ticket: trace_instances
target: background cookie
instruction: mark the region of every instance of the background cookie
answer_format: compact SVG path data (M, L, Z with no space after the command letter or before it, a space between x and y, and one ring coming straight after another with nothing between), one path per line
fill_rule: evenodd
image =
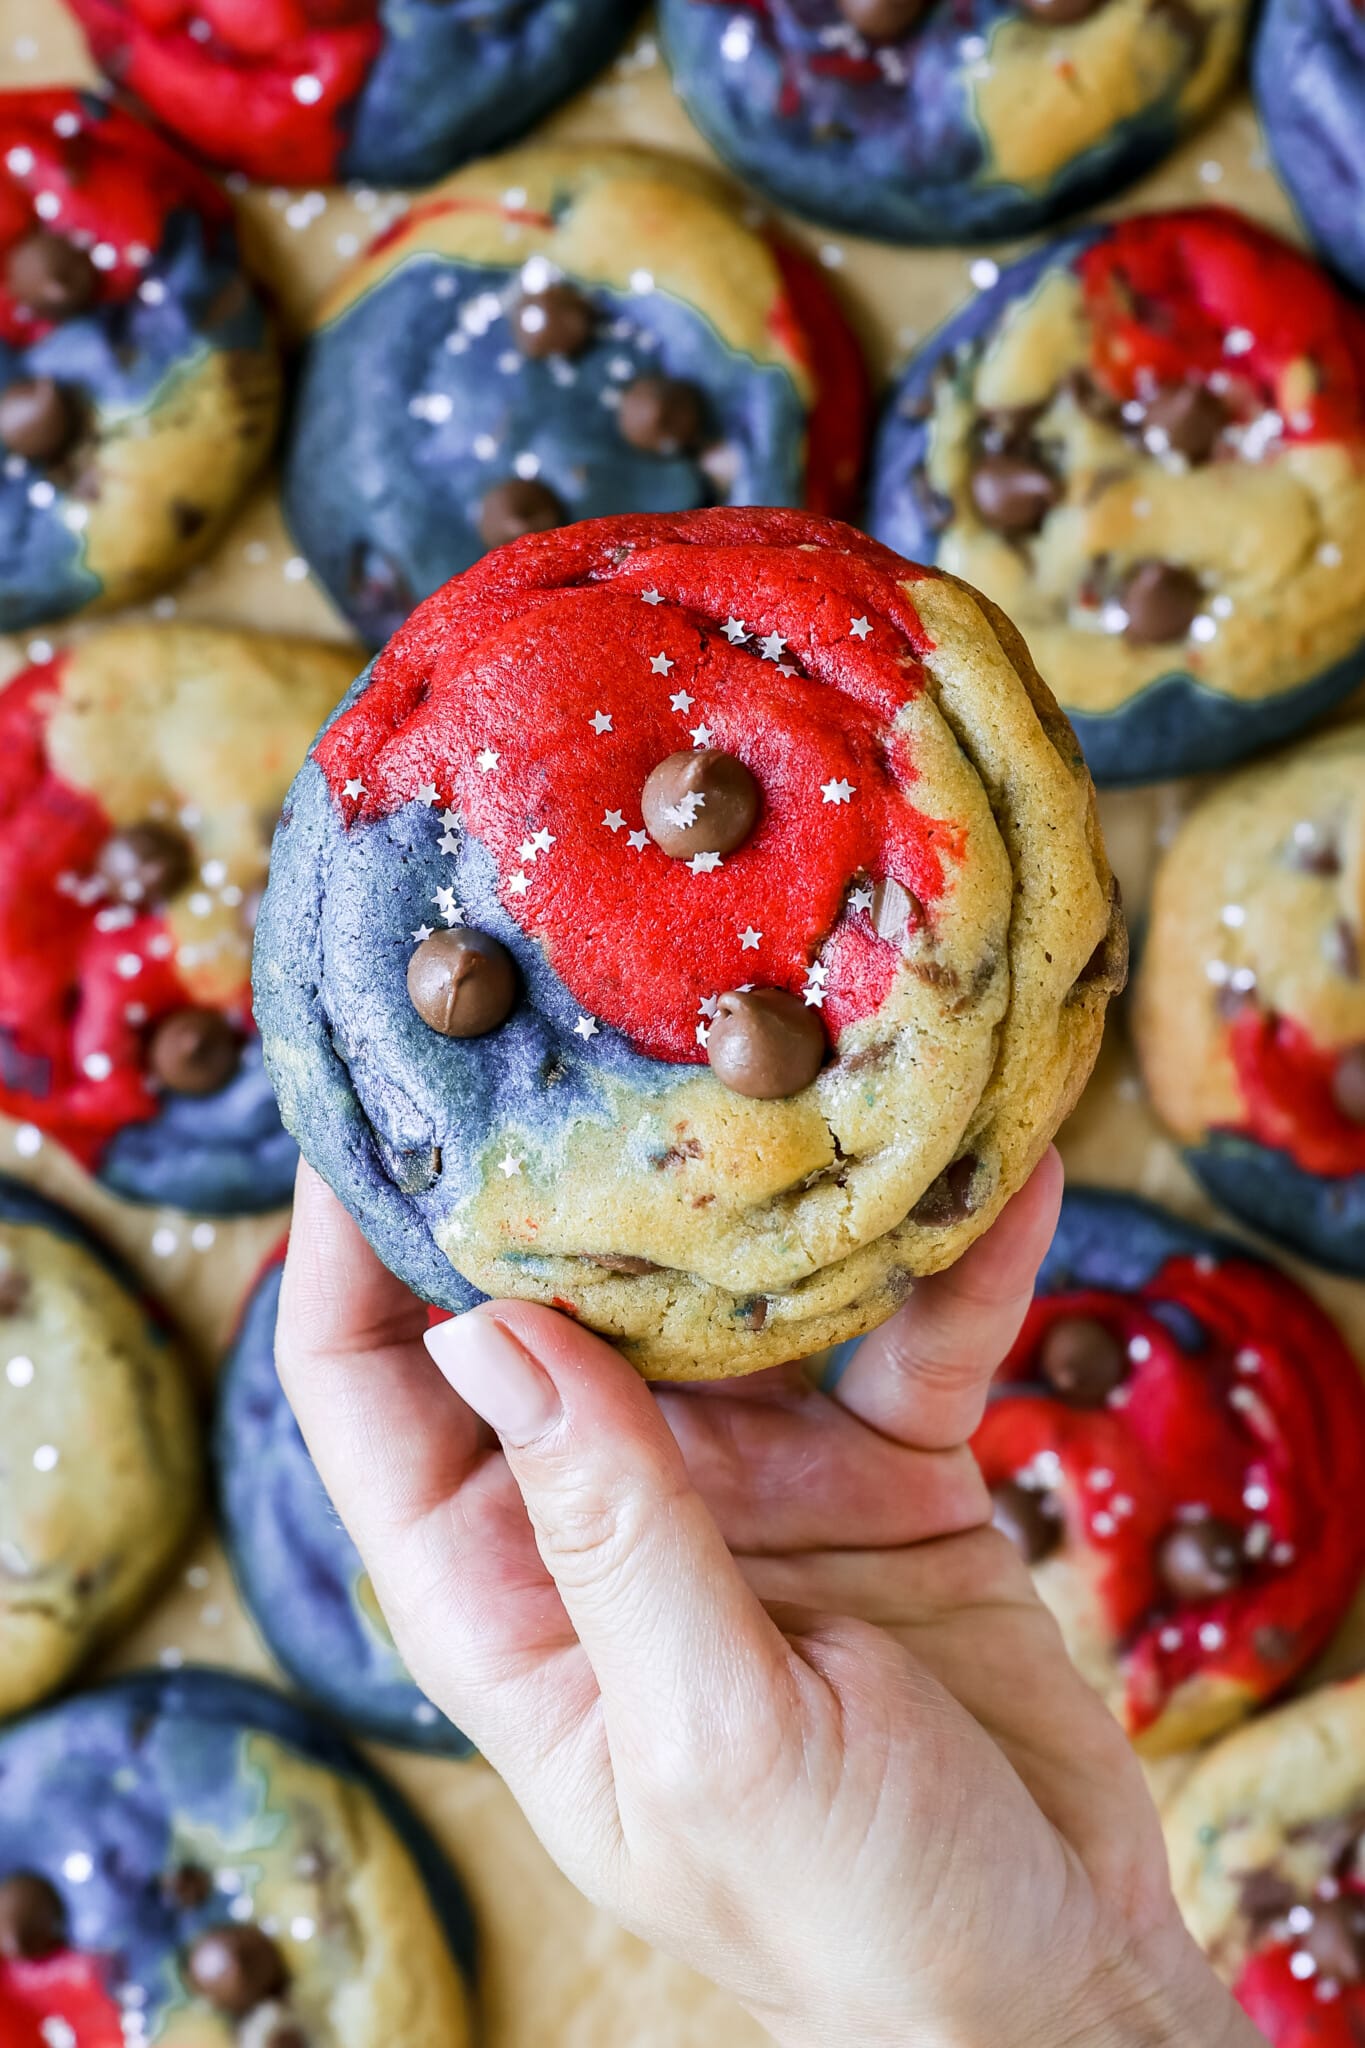
M1192 813L1166 852L1158 871L1135 1005L1135 1030L1144 1076L1156 1110L1186 1148L1185 1160L1214 1198L1243 1219L1325 1265L1365 1274L1365 987L1359 954L1365 863L1365 726L1351 722L1225 781Z
M50 2048L57 2028L65 2041L118 2044L132 2031L163 2048L244 2048L284 2039L354 2048L463 2048L472 2037L465 1977L472 1967L472 1928L458 1880L416 1819L332 1731L274 1692L226 1673L190 1670L126 1678L0 1733L0 1918L9 1937L0 1950L0 2031L11 2048Z
M384 184L425 184L461 161L521 134L594 73L609 58L637 9L637 0L483 0L476 10L464 0L276 0L265 10L251 0L218 0L207 18L188 0L67 0L103 69L201 157L260 181L296 185L362 178Z
M986 0L965 9L940 0L836 0L798 9L769 0L743 10L703 0L662 0L661 25L676 87L698 125L725 159L760 189L801 213L852 231L905 241L944 242L1022 235L1117 190L1164 156L1209 106L1235 69L1247 14L1241 0L1202 0L1174 9L1131 0Z
M1021 1183L1087 1074L1123 954L1088 778L1017 634L955 582L917 571L849 528L791 511L718 511L589 523L503 548L428 602L372 666L305 764L290 799L256 945L256 1010L285 1119L396 1272L444 1307L466 1307L477 1290L548 1300L609 1333L644 1372L709 1377L802 1355L881 1321L919 1273L950 1263Z
M354 670L345 648L197 626L114 626L24 670L0 691L0 1109L50 1132L118 1195L214 1214L266 1208L289 1198L295 1151L279 1123L250 1013L249 968L254 919L280 803L311 738Z
M1360 288L1365 288L1365 166L1361 160L1360 137L1365 120L1365 14L1350 0L1271 0L1263 10L1253 54L1253 84L1264 133L1280 176L1304 222L1326 259Z
M1168 1812L1166 1832L1177 1899L1190 1927L1272 2048L1352 2048L1365 2027L1365 1678L1322 1689L1234 1733L1197 1763Z
M69 1213L0 1175L0 1646L0 1720L20 1711L59 1685L145 1603L188 1533L201 1493L198 1426L179 1351L111 1258Z
M1365 1527L1355 1507L1365 1487L1365 1382L1333 1325L1304 1291L1240 1247L1125 1194L1072 1188L1022 1333L1002 1367L974 1448L996 1503L996 1520L1034 1568L1038 1588L1061 1622L1071 1656L1149 1755L1204 1740L1293 1679L1327 1644L1365 1574Z
M468 1755L471 1745L420 1692L400 1660L360 1559L323 1486L283 1393L275 1368L275 1330L284 1248L282 1244L252 1289L219 1380L215 1453L219 1510L235 1576L257 1626L275 1657L295 1681L359 1734L440 1755Z
M471 167L428 196L378 242L321 304L304 364L287 464L285 510L300 546L331 595L372 645L383 643L418 601L498 542L591 515L681 510L716 502L798 505L829 513L850 509L866 435L867 383L859 349L818 273L789 247L744 225L734 196L698 167L638 151L539 147Z
M11 631L90 608L135 602L172 580L205 551L269 454L280 406L280 373L274 339L260 302L242 272L231 210L214 184L134 118L90 93L49 90L0 92L0 630Z
M1353 539L1365 514L1365 319L1314 263L1249 221L1220 209L1197 208L1089 227L1019 261L952 319L913 357L885 413L874 453L869 528L912 559L935 560L983 589L1015 619L1074 726L1100 783L1138 782L1222 765L1291 732L1344 694L1365 673L1365 559Z

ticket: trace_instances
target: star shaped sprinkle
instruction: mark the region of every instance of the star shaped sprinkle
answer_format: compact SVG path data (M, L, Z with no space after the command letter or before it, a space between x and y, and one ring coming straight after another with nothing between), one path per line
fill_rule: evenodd
M807 986L804 992L804 1001L806 1005L822 1009L826 998L826 991L818 985L813 984Z
M864 912L870 915L872 909L873 893L871 887L861 886L851 891L848 900L848 907L851 912Z
M644 850L647 843L648 835L643 829L629 833L627 843L632 850L639 851Z
M533 841L528 838L522 842L518 850L520 859L524 862L534 862L538 851Z
M519 895L526 895L530 885L529 879L524 871L518 870L509 877L508 884L508 890L510 894Z
M436 905L448 926L453 926L463 921L463 913L455 898L455 891L453 887L439 888L431 899Z
M454 856L460 851L460 840L457 832L447 830L440 837L438 841L439 848L445 855Z
M500 756L496 751L490 748L485 748L476 756L476 764L481 772L488 773L496 769L499 764Z
M667 676L674 665L672 660L662 651L651 658L651 669L653 673Z
M733 646L742 642L748 637L748 629L743 621L734 617L729 617L721 631Z
M447 831L453 831L459 829L462 824L461 814L452 808L448 807L442 812L440 821Z
M555 836L545 828L541 828L532 835L531 843L537 852L548 852L556 842Z
M807 968L807 980L812 983L823 984L828 980L828 969L823 963L816 961Z
M832 780L822 786L822 798L825 803L840 804L849 804L855 788L846 780Z
M574 1027L574 1035L580 1036L586 1041L598 1034L599 1027L596 1021L590 1016L580 1015Z
M618 810L607 810L602 821L603 826L614 834L622 830L625 824L623 813Z
M663 596L655 587L641 592L642 601L653 606L663 602Z
M685 691L680 691L671 695L670 704L672 710L684 715L689 713L695 700Z
M717 851L702 851L693 856L689 863L690 870L693 874L712 873L722 865L722 856Z
M708 1019L714 1019L718 1012L719 994L708 996L699 1000L699 1012Z
M712 735L709 729L704 723L697 728L691 730L690 735L696 748L709 748L712 744Z
M433 935L433 929L424 923L411 933L411 938L419 944L423 943Z
M508 1152L498 1164L505 1177L509 1178L520 1175L525 1158L512 1155L509 1148Z
M871 632L870 620L865 616L851 619L850 630L851 635L861 640L865 640Z
M705 1049L708 1041L710 1026L703 1021L697 1025L695 1029L696 1042Z
M420 785L417 791L417 801L429 807L434 807L439 801L439 796L436 786L429 782Z
M343 794L348 798L357 799L365 795L365 786L359 778L354 778L343 783Z
M762 934L751 926L739 935L742 950L756 950L762 940Z
M664 814L669 822L682 829L690 828L695 822L697 812L705 806L705 796L698 792L685 792L676 804L664 806Z
M776 662L784 651L788 642L780 636L774 633L763 638L760 642L760 646L763 658Z
M601 711L596 711L590 721L594 730L599 736L612 730L612 716Z

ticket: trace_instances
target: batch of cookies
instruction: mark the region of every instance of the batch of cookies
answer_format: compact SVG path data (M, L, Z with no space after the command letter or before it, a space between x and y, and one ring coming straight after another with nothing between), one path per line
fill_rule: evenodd
M107 86L0 91L0 626L19 652L0 694L0 1106L15 1167L0 1190L0 2048L454 2048L471 2036L476 1949L470 1909L441 1848L350 1739L462 1759L470 1746L408 1678L283 1397L273 1355L288 1203L300 1149L434 1314L510 1293L550 1303L613 1339L646 1377L711 1380L798 1358L822 1373L995 1219L1081 1096L1127 970L1127 938L1094 790L1199 777L1137 925L1130 1027L1149 1099L1226 1230L1112 1189L1076 1187L975 1445L996 1506L1083 1669L1146 1755L1193 1758L1168 1816L1178 1895L1196 1933L1274 2048L1347 2048L1365 2037L1365 1679L1306 1688L1365 1579L1365 1381L1310 1272L1365 1276L1365 734L1346 702L1365 680L1365 16L1353 0L1268 0L1249 54L1264 137L1305 229L1295 245L1231 208L1125 212L1111 205L1210 111L1247 55L1245 0L660 0L658 30L676 94L731 173L635 146L524 139L617 56L637 11L620 0L31 0L76 15ZM279 1242L242 1304L206 1435L172 1323L90 1225L37 1190L27 1164L54 1146L116 1200L212 1229L279 1211ZM290 1691L202 1667L90 1682L90 1665L157 1596L211 1495L242 1598ZM875 394L852 303L800 223L918 247L1033 237L1009 262L971 261L972 293ZM292 545L344 624L330 641L179 618L168 593L219 544L272 462ZM285 349L271 289L244 260L237 204L251 186L402 189Z

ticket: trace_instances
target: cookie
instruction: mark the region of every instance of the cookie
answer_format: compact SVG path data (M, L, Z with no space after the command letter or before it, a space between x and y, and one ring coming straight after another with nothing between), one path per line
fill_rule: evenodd
M297 1154L279 1122L250 1011L249 968L253 926L278 808L313 735L354 669L344 647L183 625L115 625L23 670L0 691L0 1112L32 1123L64 1145L112 1191L126 1198L222 1215L271 1207L288 1199Z
M304 363L286 469L285 511L302 553L364 640L381 645L420 600L496 543L592 515L689 509L719 502L803 506L833 514L851 509L866 437L867 383L858 347L818 273L788 245L744 225L733 196L699 168L640 151L536 147L478 165L446 182L374 245L323 302Z
M1248 10L1243 0L1017 0L962 8L939 0L825 0L798 8L765 0L741 9L704 0L662 0L660 22L675 86L696 123L725 160L761 191L817 222L894 241L944 243L1027 235L1126 186L1166 155L1217 98L1238 63Z
M613 1338L644 1374L713 1378L803 1355L867 1329L980 1234L1031 1168L1087 1076L1125 948L1087 778L1072 738L1009 623L955 581L913 568L852 529L802 512L723 510L591 522L503 547L425 604L366 673L298 776L277 845L256 948L256 1013L286 1122L393 1269L433 1303L459 1310L483 1293L546 1300Z
M296 1683L358 1735L440 1755L467 1756L471 1745L420 1692L398 1656L361 1560L331 1503L280 1386L275 1367L275 1331L284 1249L282 1243L248 1296L220 1378L214 1441L217 1493L224 1538L241 1595L273 1656Z
M1365 169L1360 160L1359 137L1365 117L1365 15L1349 0L1270 0L1262 12L1253 54L1253 86L1263 133L1278 171L1301 218L1327 260L1358 288L1365 288Z
M997 1522L1033 1567L1036 1586L1060 1621L1073 1660L1109 1703L1144 1753L1165 1753L1207 1739L1291 1681L1326 1645L1365 1575L1365 1527L1355 1507L1365 1489L1365 1380L1332 1323L1300 1287L1235 1244L1125 1194L1071 1189L1025 1325L1000 1371L973 1447L994 1499Z
M135 1674L0 1732L0 2034L9 2048L78 2043L80 2048L114 2048L135 2038L170 2048L460 2048L472 2041L468 1981L473 1965L472 1923L462 1889L441 1852L411 1811L329 1727L265 1687L218 1670Z
M1185 1918L1270 2048L1351 2048L1365 2036L1365 1677L1314 1692L1230 1735L1196 1764L1165 1815L1175 1894Z
M1135 1005L1135 1031L1143 1072L1155 1109L1184 1147L1186 1162L1214 1199L1246 1222L1323 1265L1365 1277L1365 987L1359 954L1365 831L1365 725L1349 722L1227 780L1188 817L1159 864Z
M200 1456L193 1402L177 1348L108 1252L67 1212L9 1178L0 1178L0 1720L25 1709L60 1685L142 1608L189 1531L200 1499Z
M96 62L188 147L214 165L265 183L296 185L367 179L381 184L426 184L460 162L522 134L607 63L637 10L636 0L496 0L472 9L465 0L275 0L265 9L249 0L217 0L208 18L188 0L66 0L85 31Z
M271 450L280 405L281 375L272 325L242 269L231 209L213 183L140 122L92 94L57 89L0 92L0 630L13 631L80 612L138 602L173 580L209 549Z
M1099 783L1142 782L1217 767L1286 735L1343 696L1361 676L1365 628L1365 558L1354 540L1365 511L1365 318L1309 259L1249 221L1222 209L1198 208L1093 225L1023 259L947 323L913 358L886 410L874 450L869 529L911 558L936 561L980 587L1016 621L1078 733Z

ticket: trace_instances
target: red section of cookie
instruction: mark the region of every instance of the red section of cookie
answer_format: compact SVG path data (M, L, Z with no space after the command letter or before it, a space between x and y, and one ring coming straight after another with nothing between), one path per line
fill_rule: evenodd
M705 1003L741 982L807 994L810 961L822 943L834 993L820 1000L831 1036L880 1006L899 960L899 942L878 937L869 918L843 918L851 887L894 878L912 898L911 918L930 918L945 885L944 861L965 858L963 830L915 806L916 761L893 722L900 707L923 688L924 633L904 586L906 565L853 531L796 512L598 521L525 539L489 557L428 600L380 658L365 696L320 742L315 753L347 823L388 815L431 784L495 860L501 901L586 1009L659 1059L703 1061ZM760 818L750 838L732 854L670 860L643 831L640 794L655 765L686 746L715 747L744 761L761 788ZM537 834L556 862L537 871Z
M343 140L340 117L358 94L379 49L378 0L69 0L101 68L152 108L172 117L206 159L241 169L248 177L266 182L327 183L334 180Z
M232 216L215 184L142 123L86 94L56 90L0 93L0 337L19 348L46 334L56 321L19 298L10 268L17 248L32 236L53 236L90 258L92 304L123 300L135 290L146 264L160 247L168 219L182 207L226 227Z
M124 2013L105 1986L103 1965L96 1959L70 1951L36 1961L0 1961L0 2048L49 2048L60 2030L50 2023L65 2022L72 2048L127 2048L122 2024Z
M998 1379L1020 1392L993 1400L974 1443L987 1482L993 1486L1026 1475L1064 1514L1067 1543L1087 1558L1125 1675L1125 1721L1134 1735L1152 1727L1178 1688L1199 1676L1224 1678L1263 1698L1280 1687L1324 1645L1365 1569L1365 1523L1344 1508L1365 1489L1365 1386L1335 1327L1302 1290L1271 1269L1250 1261L1174 1258L1132 1295L1093 1290L1037 1298ZM1051 1328L1072 1318L1095 1319L1118 1340L1127 1361L1127 1378L1096 1407L1073 1406L1040 1390L1039 1356ZM1171 1531L1212 1518L1241 1536L1241 1582L1208 1598L1177 1598L1160 1572L1160 1552Z
M779 340L810 371L816 392L808 421L805 502L811 512L837 517L852 516L860 482L872 413L870 380L862 350L818 268L789 244L772 234L768 239L783 279L784 295L775 308L769 324Z
M1278 1942L1252 1955L1233 1988L1239 2002L1273 2048L1358 2048L1365 2039L1365 1985L1334 1986L1326 1997L1316 1974L1307 1978L1294 1975L1295 1944Z
M1246 1113L1245 1131L1263 1144L1288 1153L1302 1168L1317 1175L1342 1177L1365 1171L1365 1126L1343 1115L1335 1086L1341 1050L1317 1046L1307 1029L1293 1018L1266 1015L1252 1004L1239 1011L1229 1027L1229 1047Z
M1123 399L1191 378L1217 379L1235 413L1279 411L1286 441L1349 440L1365 437L1365 317L1345 299L1325 271L1284 241L1232 212L1213 207L1135 216L1121 221L1076 259L1094 332L1094 369L1105 387Z

